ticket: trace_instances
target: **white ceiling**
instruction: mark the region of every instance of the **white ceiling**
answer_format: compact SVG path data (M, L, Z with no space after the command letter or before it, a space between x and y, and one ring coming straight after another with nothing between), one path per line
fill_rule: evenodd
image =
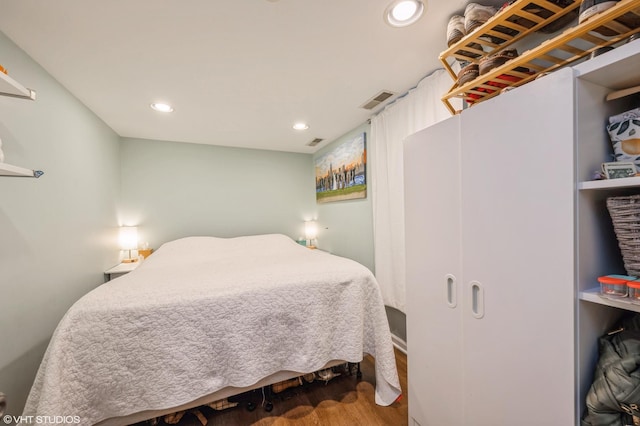
M439 66L438 53L446 48L446 27L450 15L464 11L467 0L429 0L425 14L414 26L393 28L383 22L383 13L390 0L0 0L0 29L121 136L306 153L311 153L366 121L373 113L359 107L382 89L402 94ZM164 115L149 108L149 104L156 101L170 102L176 111ZM305 131L294 131L291 126L295 121L307 121L311 127ZM324 141L314 149L305 145L316 137ZM502 4L503 0L484 2L484 4Z

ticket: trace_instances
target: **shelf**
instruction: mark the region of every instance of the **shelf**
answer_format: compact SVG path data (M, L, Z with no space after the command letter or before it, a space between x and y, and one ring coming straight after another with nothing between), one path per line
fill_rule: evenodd
M36 100L36 92L23 86L8 75L3 72L0 72L0 95L32 100Z
M640 86L636 86L628 88L614 91L610 93L606 96L606 100L609 101L636 94L640 92Z
M587 21L566 30L557 36L546 41L534 48L524 52L520 56L459 87L456 82L441 99L452 114L458 113L448 101L453 98L461 98L471 105L499 95L504 88L521 86L544 74L565 66L588 56L597 49L618 43L639 32L640 28L629 28L619 20L625 15L631 14L636 20L640 18L640 0L622 0L615 6L591 18ZM528 0L519 0L472 33L473 38L482 37L483 33L494 34L486 29L495 26L495 21L504 24L502 14L511 13L511 7L532 2ZM464 38L443 53L467 48L468 39ZM496 46L501 49L521 38L531 31L527 30L513 39ZM609 35L605 36L593 30L603 31L604 28ZM451 67L447 65L448 73L453 74ZM544 25L557 18L555 14L551 21L544 21ZM525 68L530 72L523 72ZM480 34L474 35L479 30ZM475 63L481 58L476 58Z
M579 299L590 302L608 306L623 309L640 313L640 301L635 302L628 298L616 298L603 296L600 291L600 287L579 292Z
M581 1L576 1L567 7L562 8L550 1L542 0L518 0L500 11L484 24L441 53L439 59L454 80L458 77L449 64L450 59L454 58L461 61L476 63L482 58L507 47L518 41L527 35L544 27L579 7ZM504 40L498 44L490 40ZM478 49L481 45L482 49Z
M640 187L640 177L638 176L625 178L610 179L587 181L579 182L577 186L578 190L603 190L625 188Z
M12 78L8 75L3 72L0 72L0 95L13 97L32 100L35 100L37 94L33 90L26 88Z
M33 170L25 168L19 167L4 163L0 163L0 176L17 177L33 177L38 178L44 174L42 171L37 170Z

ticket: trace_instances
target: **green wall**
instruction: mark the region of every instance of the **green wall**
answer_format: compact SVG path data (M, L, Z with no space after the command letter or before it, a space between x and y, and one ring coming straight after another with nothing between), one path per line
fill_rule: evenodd
M8 396L8 414L19 416L52 331L69 306L85 293L103 282L103 270L117 261L118 252L112 249L116 243L116 202L119 184L118 136L6 37L0 32L0 62L14 79L37 92L37 101L32 101L0 96L0 131L6 163L45 171L40 179L0 177L0 391Z
M369 129L366 123L312 155L138 139L122 138L120 152L121 160L122 204L120 211L120 222L127 225L138 225L141 239L154 248L167 241L190 235L212 235L224 237L265 233L283 233L295 239L304 235L304 220L317 219L319 228L317 247L335 254L353 259L374 270L372 214L370 187L367 198L322 204L316 204L314 189L314 175L313 160L332 148Z
M139 226L140 238L155 249L165 242L182 237L196 235L209 235L223 237L271 233L282 233L295 239L304 233L304 221L315 215L314 180L311 155L302 154L161 141L124 138L121 142L122 197L121 220L122 224Z

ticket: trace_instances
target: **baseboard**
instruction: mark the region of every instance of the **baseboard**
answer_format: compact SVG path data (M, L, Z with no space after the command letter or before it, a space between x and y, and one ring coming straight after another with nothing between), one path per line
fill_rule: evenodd
M391 335L392 339L392 342L394 346L395 347L406 355L407 353L407 345L406 341L405 341L399 337L393 334Z

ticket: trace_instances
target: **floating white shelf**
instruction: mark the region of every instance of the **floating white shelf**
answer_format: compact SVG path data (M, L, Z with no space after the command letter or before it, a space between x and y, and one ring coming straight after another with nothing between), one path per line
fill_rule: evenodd
M616 298L603 296L600 291L600 287L579 292L579 299L599 304L613 307L630 311L639 312L640 314L640 301L634 301L633 299L625 298Z
M0 176L21 177L32 177L39 178L43 173L42 171L29 169L11 165L4 163L0 163Z
M36 100L36 92L23 86L8 75L3 72L0 72L0 95L32 100Z
M606 190L610 189L623 188L640 187L640 179L639 175L634 177L611 179L578 182L578 190Z

